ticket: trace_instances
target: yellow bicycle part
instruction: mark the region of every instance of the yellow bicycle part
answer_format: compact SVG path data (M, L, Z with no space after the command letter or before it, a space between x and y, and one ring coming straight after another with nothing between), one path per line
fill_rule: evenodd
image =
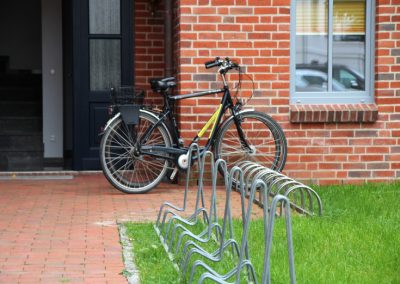
M212 116L197 135L200 139L208 129L209 128L211 124L213 124L212 128L210 132L209 138L211 138L211 136L213 132L216 125L216 122L219 115L222 109L222 104L220 104L220 105L217 110L216 110Z

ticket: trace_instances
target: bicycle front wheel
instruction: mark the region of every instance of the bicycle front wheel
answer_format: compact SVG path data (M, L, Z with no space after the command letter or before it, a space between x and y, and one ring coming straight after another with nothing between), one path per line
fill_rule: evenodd
M245 161L252 161L276 171L281 171L285 165L287 153L287 143L284 133L278 123L274 121L271 117L263 113L254 111L247 111L237 115L239 122L239 126L242 130L245 138L251 149L246 149L240 138L236 124L232 116L224 125L220 130L216 139L215 150L216 157L224 159L227 163L228 168L231 168L240 162Z
M119 190L125 193L143 193L148 191L155 187L162 179L169 168L169 161L165 158L141 154L140 147L147 146L154 146L171 147L171 140L168 130L161 124L154 128L147 140L143 145L138 145L137 141L140 141L146 131L155 124L157 120L146 112L141 111L139 117L139 123L136 125L127 125L120 119L115 120L107 129L102 138L100 149L100 155L101 165L104 173L109 182ZM157 153L165 156L165 153Z

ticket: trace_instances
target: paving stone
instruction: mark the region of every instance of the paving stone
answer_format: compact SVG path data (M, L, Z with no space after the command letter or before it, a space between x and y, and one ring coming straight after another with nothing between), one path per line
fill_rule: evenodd
M162 201L167 200L181 205L184 187L178 185L162 184L148 194L140 195L129 195L120 193L109 184L102 174L75 174L72 179L64 180L51 179L39 180L22 179L18 180L0 180L0 283L26 283L22 280L32 279L34 283L128 283L120 273L124 268L117 224L126 221L155 221ZM233 194L233 209L236 216L240 213L240 194ZM224 188L218 190L219 199L225 195ZM210 195L210 188L205 186L206 200ZM194 197L196 186L190 190L190 195ZM217 202L223 211L224 200ZM189 200L188 204L194 204L194 200Z

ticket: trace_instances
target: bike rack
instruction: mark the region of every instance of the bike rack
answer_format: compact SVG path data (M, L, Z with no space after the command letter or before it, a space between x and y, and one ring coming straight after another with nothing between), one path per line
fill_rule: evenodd
M226 162L221 159L217 160L214 166L214 155L210 152L206 152L201 159L202 169L201 167L201 172L204 173L204 167L205 161L207 156L209 156L211 161L212 181L212 187L209 213L210 217L203 220L207 221L204 222L205 228L200 234L196 235L192 233L190 229L187 228L187 226L194 226L198 224L196 220L192 222L175 216L168 221L168 228L175 222L173 227L172 232L169 236L168 234L169 230L167 228L166 236L169 240L168 248L172 252L174 244L175 242L176 244L175 254L177 254L181 245L184 236L189 236L201 242L205 242L209 240L212 236L212 230L215 229L217 239L221 234L221 227L218 222L217 214L216 201L216 188L218 167L222 167L226 170ZM177 230L184 230L179 236L176 243ZM204 214L208 216L207 210L201 208ZM199 179L199 183L203 183L203 179ZM176 223L175 221L180 221L181 223ZM183 223L184 225L180 224ZM202 237L207 236L204 238Z
M172 215L174 216L178 215L178 211L182 213L186 211L187 207L187 202L189 187L190 177L191 171L191 167L188 167L186 171L186 177L187 175L186 181L183 200L183 206L178 206L166 201L161 206L158 215L156 223L154 227L158 235L161 236L165 225L168 215ZM201 206L204 207L204 195L201 183L199 181L197 193L194 212L197 212L199 209L199 205L201 202ZM198 145L194 143L189 147L188 152L188 160L191 161L194 152L199 158L200 154L200 149ZM202 179L202 174L200 171L200 159L198 159L199 172L198 177L199 180ZM192 214L191 217L194 218L194 214Z
M264 243L264 262L261 283L271 283L270 263L274 224L277 216L284 216L286 223L286 234L289 259L289 274L291 283L296 283L292 237L291 216L291 208L308 215L315 215L315 203L317 207L318 214L322 215L322 203L318 195L313 189L282 174L250 161L240 162L228 172L226 162L220 159L214 162L214 157L211 152L207 152L200 156L200 148L194 144L188 149L189 160L194 155L198 156L198 182L195 205L193 210L189 209L187 200L189 192L190 166L186 172L186 184L184 193L183 206L177 206L165 201L161 206L156 223L154 227L171 260L183 279L192 284L196 272L200 268L205 272L201 274L198 283L202 283L207 279L220 283L240 283L243 277L247 277L247 283L259 283L257 276L251 261L248 240L253 204L258 204L263 209ZM235 237L232 221L231 198L233 190L240 193L241 217L243 228L241 236ZM208 210L205 206L203 178L206 158L211 159L211 196ZM224 177L225 199L225 207L223 215L219 216L217 210L217 180L220 171ZM221 274L216 270L217 265L229 256L233 266L226 274ZM212 251L206 249L211 243L217 248ZM293 198L296 202L289 201L289 197ZM203 218L198 217L203 214Z
M239 245L235 239L233 229L231 214L231 203L232 181L231 176L237 172L238 168L232 170L231 175L225 185L226 192L225 207L221 229L221 233L217 242L219 244L217 249L210 253L193 240L188 240L185 244L182 251L182 255L180 265L183 279L185 279L186 275L187 268L191 258L196 254L201 256L215 263L220 262L223 258L225 250L232 248L232 255L240 255ZM196 266L192 266L190 278L189 283L193 282L192 281L194 271ZM229 176L225 166L224 171L225 177ZM211 238L207 243L213 241ZM238 173L239 177L240 178L240 173ZM244 201L244 198L241 199Z
M291 207L301 214L311 215L322 215L323 209L322 201L317 192L310 187L303 184L289 177L253 162L249 161L244 161L236 165L242 169L245 175L246 185L246 189L248 190L252 180L256 179L260 179L264 181L270 189L270 193L271 197L275 196L279 194L290 198ZM260 196L254 200L258 205L263 206L265 202L260 194ZM279 211L283 211L281 207Z

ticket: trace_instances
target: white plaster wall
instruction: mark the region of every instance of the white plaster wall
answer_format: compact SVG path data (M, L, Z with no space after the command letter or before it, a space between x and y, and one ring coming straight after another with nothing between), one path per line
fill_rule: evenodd
M63 158L63 77L62 54L62 0L42 0L42 57L43 91L43 132L44 154L44 158Z

